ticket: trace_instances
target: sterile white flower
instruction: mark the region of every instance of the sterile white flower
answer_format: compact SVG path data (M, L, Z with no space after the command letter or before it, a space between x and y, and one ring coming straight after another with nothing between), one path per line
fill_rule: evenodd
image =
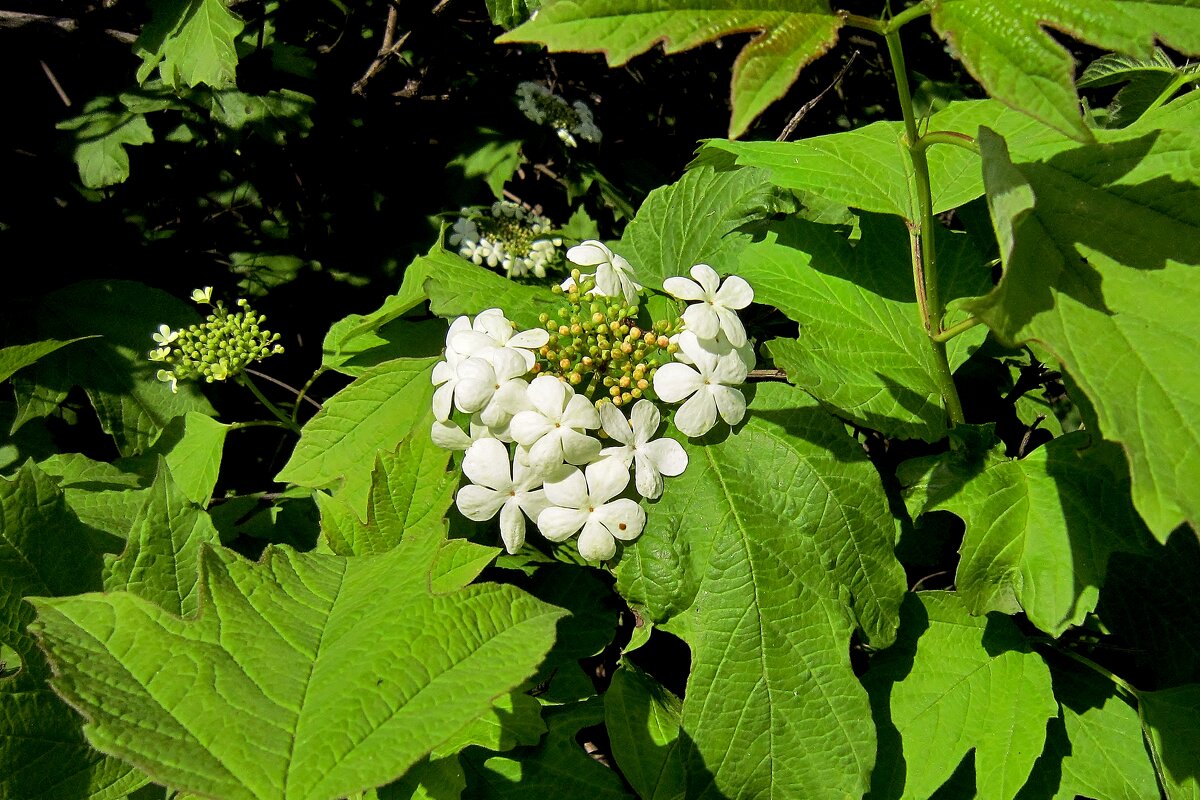
M481 419L487 426L503 426L524 404L517 405L518 399L513 397L513 388L508 384L524 375L527 371L524 360L514 350L502 349L494 352L491 360L480 357L470 357L459 363L456 370L454 394L454 406L465 413L482 412ZM496 393L502 390L506 391L505 402L493 404ZM516 390L523 394L525 381L519 381L522 385Z
M541 476L520 463L510 464L507 446L494 439L482 439L471 445L463 459L462 470L473 483L459 489L456 501L459 510L469 519L480 521L491 519L499 511L501 534L508 553L515 553L525 541L525 514L535 521L548 504L544 491L540 488Z
M719 331L716 337L708 339L696 337L696 341L701 348L719 356L723 356L736 351L748 370L754 369L756 361L755 350L753 341L748 339L743 345L736 347L728 340L723 331ZM673 360L686 364L693 365L692 360L681 350L674 353ZM669 338L669 342L678 345L682 332Z
M478 420L478 415L474 415L469 425L469 433L451 421L441 421L435 420L431 428L431 440L438 446L444 449L454 451L465 451L475 442L484 439L493 439L497 438L490 429Z
M454 336L453 347L460 353L467 355L476 355L492 360L493 354L499 350L508 349L520 355L526 366L526 372L533 368L536 358L532 351L544 346L549 340L548 330L537 328L516 332L512 322L505 317L501 309L493 308L481 312L475 318L470 330L464 330Z
M600 423L599 415L595 407L586 397L576 394L569 385L552 375L540 375L529 384L527 397L533 408L516 414L510 424L511 435L517 443L529 449L529 463L536 469L547 469L564 462L580 465L595 460L601 447L600 441L584 431L598 428Z
M148 356L150 361L165 361L171 352L171 348L167 347L159 347L149 352Z
M652 499L661 496L663 489L663 475L677 476L686 469L688 462L686 453L678 442L668 438L650 441L660 426L661 416L653 402L643 399L634 404L629 421L612 403L603 403L599 409L603 430L609 437L622 444L601 450L600 457L619 459L627 470L632 462L635 469L635 487L642 496Z
M201 289L194 289L191 296L191 299L198 304L210 304L213 290L213 286L208 286Z
M574 468L562 478L545 482L544 491L548 505L537 517L538 528L547 539L558 542L566 540L582 529L578 544L580 554L590 560L606 560L616 554L616 539L631 541L642 532L646 519L644 510L633 500L625 498L611 500L627 486L629 479L628 469L617 459L605 459L588 465L584 473Z
M156 376L157 380L164 382L169 383L170 389L172 393L177 393L178 380L174 373L164 369L157 370Z
M581 267L595 267L596 292L609 297L622 297L629 306L637 301L638 293L642 286L633 280L633 270L628 261L621 256L614 253L600 241L588 240L569 249L566 254L569 261Z
M151 334L154 341L161 346L165 346L175 341L179 337L180 332L176 330L172 330L168 325L162 323L159 327L157 332Z
M663 286L665 291L680 299L696 302L685 310L683 318L686 328L702 339L715 338L719 332L724 332L730 342L739 347L746 343L746 333L736 311L749 305L753 299L753 290L745 280L735 275L728 276L722 285L719 274L706 264L697 264L691 268L690 273L695 280L678 277L672 277L665 280Z
M685 331L679 338L680 350L692 361L693 367L675 361L658 368L654 378L654 391L663 401L672 403L687 399L675 414L674 421L677 428L690 437L701 436L715 425L717 413L730 425L738 424L744 416L746 407L745 397L733 386L743 383L749 369L735 349L721 356L705 349L692 331Z

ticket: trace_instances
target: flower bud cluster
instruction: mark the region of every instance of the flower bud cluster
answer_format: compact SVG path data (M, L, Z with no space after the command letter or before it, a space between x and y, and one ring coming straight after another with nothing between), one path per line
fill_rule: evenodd
M524 544L528 518L549 541L562 542L578 534L579 553L589 560L607 560L616 554L618 541L629 542L639 537L647 518L637 498L658 498L664 491L664 477L678 476L687 468L688 454L674 438L655 438L663 422L657 401L684 402L674 416L675 427L688 436L699 436L711 429L719 416L732 426L742 419L747 404L738 387L753 364L753 349L735 312L747 306L754 296L745 281L733 275L723 282L706 264L692 267L693 280L669 278L663 288L680 299L697 301L678 319L638 324L637 286L628 263L599 242L587 242L567 252L569 261L598 269L591 275L576 269L556 292L565 301L555 315L542 314L541 327L521 331L498 309L488 309L474 318L458 317L449 328L444 360L435 365L432 439L443 448L466 451L461 467L469 481L456 495L457 508L469 519L484 521L499 515L501 536L510 553ZM624 293L633 287L632 301Z
M207 382L222 381L238 374L251 364L283 351L283 346L277 343L281 336L262 327L267 317L252 310L245 299L237 300L238 311L230 312L219 299L214 304L211 299L212 286L193 291L192 299L200 305L212 305L212 310L203 323L174 331L164 323L152 336L158 347L148 352L149 360L167 365L156 373L158 380L169 383L172 391L176 393L179 380L202 379Z
M528 119L537 124L552 127L561 141L571 147L577 147L576 136L593 143L598 143L602 137L600 129L596 126L590 108L580 100L570 104L563 98L538 83L528 81L520 83L517 89L518 106Z
M450 245L457 248L460 255L476 264L503 269L508 278L524 277L531 274L538 278L545 278L547 269L558 263L562 239L552 235L553 226L549 219L526 210L518 204L506 201L496 201L486 213L472 208L463 208L453 227L449 240Z

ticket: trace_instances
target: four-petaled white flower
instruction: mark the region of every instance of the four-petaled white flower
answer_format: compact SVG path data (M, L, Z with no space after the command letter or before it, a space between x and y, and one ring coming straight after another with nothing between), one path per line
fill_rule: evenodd
M154 361L165 361L171 352L171 348L167 347L162 347L149 351L149 360Z
M191 295L191 299L198 304L210 304L213 290L213 286L208 286L201 289L194 289Z
M584 474L575 468L560 479L547 481L544 487L545 497L549 505L537 517L538 528L547 539L557 542L566 540L582 529L578 543L579 553L589 560L606 560L615 556L617 539L630 541L638 537L644 528L646 518L644 510L633 500L625 498L613 500L629 482L629 470L617 459L604 459L588 465Z
M163 369L159 369L156 375L157 380L164 382L169 383L171 392L173 393L177 393L178 380L173 372Z
M491 308L477 315L469 330L463 330L455 334L450 344L458 353L466 355L476 355L492 360L492 354L499 350L508 349L520 355L524 360L528 372L537 360L533 352L549 342L549 331L539 328L514 333L513 323L506 318L499 308Z
M732 386L743 383L749 370L736 349L720 356L702 346L695 333L686 330L678 339L681 350L693 362L693 367L675 361L658 368L654 378L654 391L665 402L674 403L688 398L675 414L674 421L677 428L686 435L692 437L701 436L715 425L717 413L731 426L740 422L746 411L745 397Z
M657 431L661 420L659 412L651 401L643 399L634 405L628 422L620 410L611 403L603 403L599 408L604 433L622 445L605 448L600 453L601 458L617 458L627 471L632 463L635 468L635 487L642 496L652 499L661 496L663 489L663 475L678 476L687 468L688 457L679 443L667 437L649 441Z
M481 412L481 421L490 427L500 427L508 423L513 413L527 406L524 400L525 382L520 378L527 372L523 358L512 350L504 349L495 352L491 361L481 357L468 357L457 365L454 385L454 407L466 413ZM503 393L499 399L497 393Z
M161 346L165 346L175 341L179 336L181 332L171 329L167 324L161 324L156 332L151 334L154 341Z
M713 339L721 330L736 348L746 344L746 332L735 311L749 305L753 299L753 290L745 280L736 275L728 276L722 285L718 273L706 264L697 264L691 268L690 273L695 280L678 277L667 278L663 284L664 290L680 299L696 302L685 310L683 317L686 328L702 339Z
M569 261L581 267L595 267L596 291L604 296L613 297L622 297L628 306L637 302L638 292L642 287L633 280L633 271L628 261L613 252L601 242L594 240L588 240L568 250L566 256Z
M548 504L544 491L539 488L542 476L519 462L510 465L507 447L496 439L480 439L468 449L462 464L463 471L472 482L459 490L456 501L459 510L469 519L480 521L491 519L499 511L501 535L508 553L515 553L525 541L525 514L535 521Z
M541 374L531 382L527 391L527 397L533 408L516 414L510 424L510 433L517 443L529 449L528 462L536 469L548 469L564 462L580 465L595 460L601 447L599 440L583 432L600 427L600 419L596 408L586 397L576 394L570 386L555 376Z

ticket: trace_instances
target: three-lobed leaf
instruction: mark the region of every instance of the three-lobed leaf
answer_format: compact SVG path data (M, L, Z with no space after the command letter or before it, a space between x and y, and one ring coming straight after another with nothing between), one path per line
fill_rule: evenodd
M134 51L144 60L137 72L138 81L143 84L156 69L165 85L178 89L204 84L218 89L235 86L237 61L236 38L243 28L243 22L227 9L224 0L168 0L154 5L152 18L134 44Z
M154 135L144 115L130 110L106 97L98 97L86 104L82 114L57 124L57 129L69 131L73 146L73 158L76 163L82 183L90 189L102 188L124 182L130 175L129 147L153 143Z

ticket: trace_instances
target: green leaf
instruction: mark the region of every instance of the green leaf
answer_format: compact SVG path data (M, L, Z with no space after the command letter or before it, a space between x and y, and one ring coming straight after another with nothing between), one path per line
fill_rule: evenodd
M1200 66L1192 65L1177 67L1161 49L1155 48L1153 58L1143 59L1117 54L1106 55L1089 64L1077 81L1079 88L1098 87L1127 82L1110 104L1106 127L1113 128L1123 127L1141 118L1145 112L1161 103L1188 83L1196 81Z
M158 458L164 457L177 485L191 502L206 507L211 499L219 473L226 435L230 426L223 424L208 416L194 412L188 412L170 422L151 448L144 455L119 460L118 465L125 469L153 476L158 472Z
M591 800L611 800L630 798L616 773L593 760L576 741L576 733L582 728L603 723L605 711L598 697L584 701L545 710L544 717L549 732L537 747L521 747L504 756L498 756L480 748L470 749L463 755L468 779L465 797L485 797L491 800L526 800L530 798L579 797Z
M472 315L489 308L500 307L507 317L525 328L537 327L539 313L553 313L560 305L548 288L517 283L485 267L475 265L455 254L439 250L419 260L418 277L423 277L431 312L441 317L450 318L466 314ZM405 281L410 280L406 272Z
M68 506L84 525L111 538L100 536L98 540L108 542L106 549L118 550L123 546L134 518L144 505L149 491L145 477L137 473L125 471L113 464L94 461L80 454L69 453L54 455L38 463L39 468L54 479L61 490Z
M932 7L933 29L946 40L957 58L992 96L1078 140L1089 141L1094 137L1081 116L1079 99L1073 86L1074 62L1067 49L1055 41L1045 29L1052 29L1097 47L1147 59L1153 56L1155 39L1185 54L1200 54L1200 9L1194 3L1154 0L1131 3L1120 0L1083 0L1068 4L1042 0L1016 0L1006 3L1001 14L992 0L937 0Z
M544 44L552 51L603 52L610 66L619 66L662 41L666 54L684 51L730 34L760 31L740 52L734 64L731 91L733 113L728 131L731 138L739 137L770 104L784 96L805 65L824 54L835 43L843 18L831 12L825 0L757 0L733 4L700 0L561 0L544 6L532 21L498 38L498 42L535 42Z
M176 616L190 617L198 610L199 557L201 544L219 545L218 533L207 513L196 506L180 488L164 459L160 459L158 473L146 496L145 503L131 521L126 547L120 556L107 558L104 573L104 589L111 592L124 590L153 603Z
M77 165L82 183L89 188L101 188L124 182L130 175L130 163L127 147L152 143L155 137L143 114L131 112L114 103L111 97L98 97L89 102L83 109L83 114L61 122L55 127L71 132L70 137L73 143L73 157Z
M450 539L445 541L440 549L430 576L431 589L436 594L448 594L469 584L502 552L502 548L489 547L475 543L465 539Z
M1193 800L1200 796L1200 683L1154 692L1140 692L1138 695L1145 734L1150 742L1154 760L1169 800Z
M613 755L622 773L640 797L648 799L682 796L686 787L680 759L672 757L678 746L681 729L682 702L650 676L624 659L604 696L605 720Z
M153 16L134 44L135 53L144 60L137 72L138 82L144 84L156 68L164 84L176 90L204 84L217 89L235 86L237 59L235 42L243 27L242 21L228 10L221 0L167 0L153 5Z
M819 136L793 142L733 142L713 139L705 143L702 155L718 151L734 154L739 165L768 169L771 183L783 188L805 192L842 205L877 213L895 214L916 223L920 216L909 157L903 143L904 127L902 122L881 121L847 132ZM973 136L980 125L986 125L1006 135L1018 155L1033 155L1062 148L1070 142L1055 131L995 101L958 101L929 118L929 130L954 131ZM965 149L941 146L927 149L935 215L958 207L981 195L984 189L978 167L978 157Z
M540 0L485 0L489 15L493 23L506 29L510 29L528 20L531 13L537 10L541 5Z
M541 704L534 698L521 692L511 692L496 699L490 712L478 717L431 751L430 758L439 759L456 754L467 747L477 745L494 752L504 752L519 746L536 745L547 729L541 715Z
M428 575L440 538L414 536L386 555L347 558L272 548L258 565L222 551L202 549L200 613L184 621L143 599L125 592L37 600L38 620L31 628L55 664L54 688L89 717L86 733L93 746L141 766L157 780L195 793L228 798L335 798L394 780L436 745L491 708L492 698L509 691L530 675L552 643L554 626L563 613L509 586L481 585L440 597L429 592Z
M46 295L37 308L39 334L62 339L98 335L87 341L45 357L15 380L19 402L36 398L64 399L70 386L84 387L99 417L102 428L112 436L123 456L146 451L172 419L191 411L210 416L216 413L194 384L180 385L178 393L172 393L168 385L155 377L158 368L146 358L152 344L151 333L164 323L176 329L198 319L193 308L158 290L132 281L85 281ZM33 411L26 406L14 424L14 430L32 414L50 412L55 405L35 401Z
M1200 345L1194 318L1200 295L1194 268L1200 265L1200 204L1196 203L1196 184L1200 183L1200 136L1190 131L1158 131L1122 141L1078 147L1041 162L1012 164L1002 139L984 129L980 137L990 209L1001 247L1005 271L999 284L986 298L969 305L1004 341L1015 342L1036 339L1053 352L1094 407L1102 435L1123 445L1130 462L1135 507L1160 541L1182 522L1200 523L1200 407L1196 403L1195 353Z
M1035 764L1029 780L1018 795L1019 800L1073 800L1078 796L1119 800L1142 800L1159 795L1154 769L1144 743L1138 712L1115 693L1113 683L1096 674L1076 667L1051 669L1055 697L1060 705L1060 718L1051 721L1048 731L1046 749Z
M289 132L305 136L313 126L312 117L315 101L311 96L288 89L273 91L260 95L254 95L227 89L212 92L211 117L213 122L238 131L248 128L256 132L266 140L284 146Z
M720 273L733 271L740 251L750 239L749 234L735 234L739 226L772 212L776 191L768 181L768 173L757 169L715 170L711 167L701 166L688 171L679 181L651 192L627 227L618 249L631 262L639 282L660 290L665 279L674 276L686 276L693 265L706 262Z
M739 541L755 550L775 543L772 537L788 534L786 562L776 568L796 570L814 585L830 586L834 597L843 586L852 598L853 615L873 646L885 647L893 640L905 587L903 572L893 553L894 526L877 475L859 444L805 392L778 383L753 386L748 422L718 445L684 441L690 467L671 483L671 490L648 509L647 528L635 545L626 549L616 572L621 596L645 608L650 619L659 625L691 609L704 581L720 579L710 568L711 550L719 540L729 549ZM711 528L697 529L696 520L713 521ZM737 566L738 571L760 566L754 562Z
M1141 553L1152 540L1129 502L1127 466L1118 447L1106 442L1089 448L1089 434L1081 431L1055 439L1019 460L1006 457L1002 443L981 454L957 447L947 454L903 463L897 475L908 488L910 510L914 516L936 510L951 511L967 524L955 581L961 600L972 614L1000 611L1011 615L1023 610L1033 624L1057 638L1071 625L1079 625L1096 606L1111 552Z
M1101 87L1129 81L1148 73L1174 74L1178 69L1163 50L1156 47L1149 60L1116 53L1104 55L1089 64L1079 76L1076 82L1077 87L1082 88Z
M908 263L909 237L900 221L885 217L863 216L861 241L853 247L834 228L796 219L773 225L764 238L745 248L736 271L754 287L757 301L773 305L800 325L799 338L770 340L766 348L777 366L785 370L791 382L804 389L836 413L860 425L895 437L937 440L946 434L946 420L936 375L938 368L929 338L922 327ZM966 236L943 231L937 236L942 292L945 299L982 294L990 285L989 273ZM952 370L960 366L987 335L981 327L954 338L946 348Z
M27 344L15 345L0 349L0 382L6 381L17 371L35 363L40 359L68 345L91 337L80 337L74 339L63 341L51 339Z
M503 199L504 186L513 176L524 160L521 151L523 140L507 138L495 130L481 128L475 132L480 141L475 149L462 152L448 163L446 167L458 167L466 179L482 178L489 187L497 200ZM515 5L525 6L523 0L511 0ZM493 0L488 3L490 12L494 4ZM502 22L496 21L503 27L512 27ZM514 6L513 15L521 13Z
M414 425L425 419L431 406L433 389L431 375L436 358L422 359L396 359L374 367L325 402L321 410L305 424L293 454L274 480L314 488L338 485L336 493L360 518L365 517L372 474L365 468L380 450L392 450L414 430Z
M951 592L924 592L908 596L903 607L900 639L894 647L876 658L865 679L876 712L881 744L880 758L872 783L871 798L926 798L948 780L962 759L974 748L977 796L982 800L1009 800L1026 781L1046 739L1046 721L1058 715L1049 669L1038 655L1031 651L1016 624L1003 615L971 616L962 600Z
M57 800L61 798L90 798L94 800L117 800L144 783L146 779L128 765L94 751L84 740L79 716L57 698L45 683L52 670L25 627L34 618L33 609L21 600L31 595L60 596L101 589L102 555L49 477L35 466L26 463L12 480L0 478L0 642L16 654L21 669L0 681L0 796L33 800ZM13 666L11 654L7 659L9 669Z

